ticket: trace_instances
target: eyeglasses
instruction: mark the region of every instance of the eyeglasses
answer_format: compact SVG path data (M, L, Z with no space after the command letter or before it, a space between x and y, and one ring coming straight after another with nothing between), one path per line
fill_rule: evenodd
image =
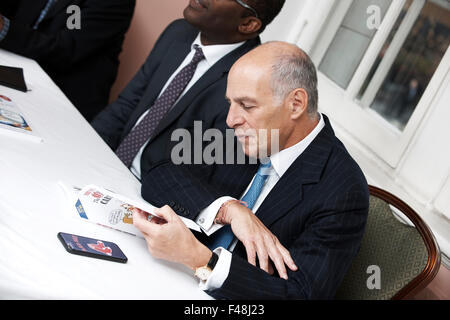
M256 18L259 18L257 11L253 8L245 3L241 0L235 0L236 2L245 8L249 10L254 14Z

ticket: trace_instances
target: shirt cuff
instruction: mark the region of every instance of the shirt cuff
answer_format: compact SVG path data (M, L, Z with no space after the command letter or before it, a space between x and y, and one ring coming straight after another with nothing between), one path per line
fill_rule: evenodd
M226 202L230 200L236 200L233 198L228 196L219 198L212 203L208 207L201 211L196 220L196 222L202 229L205 234L209 236L221 228L223 225L218 224L214 224L214 221L221 206Z
M213 290L221 288L221 287L227 278L230 270L232 259L232 253L223 248L219 247L214 250L215 253L218 254L219 258L209 278L205 281L200 281L199 286L201 290L208 291Z
M3 20L3 27L0 31L0 41L1 41L5 38L8 33L10 25L10 20L7 18L3 16L1 17Z

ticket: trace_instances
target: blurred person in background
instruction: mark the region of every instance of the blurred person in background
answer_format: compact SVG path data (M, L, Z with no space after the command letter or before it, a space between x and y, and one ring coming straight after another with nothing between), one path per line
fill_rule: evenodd
M129 27L134 12L135 0L1 0L0 5L0 48L32 59L36 60L85 118L89 121L107 105L111 88L116 78L119 64L119 55L122 49L125 34Z

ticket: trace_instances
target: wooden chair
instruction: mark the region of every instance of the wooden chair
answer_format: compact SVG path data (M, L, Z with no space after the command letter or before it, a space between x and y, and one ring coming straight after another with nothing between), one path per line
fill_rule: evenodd
M406 299L413 296L428 285L436 275L440 266L440 251L437 243L430 229L413 209L404 202L389 192L373 186L369 186L370 196L370 206L367 224L360 250L337 292L336 299L357 300L365 300ZM373 276L379 271L380 288L373 288L372 284ZM394 213L392 206L401 212L403 216ZM409 221L405 221L406 216Z

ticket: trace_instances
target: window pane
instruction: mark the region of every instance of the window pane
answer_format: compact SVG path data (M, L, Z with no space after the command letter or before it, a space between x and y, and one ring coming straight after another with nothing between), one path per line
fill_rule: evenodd
M383 19L392 1L393 0L355 0L352 4L326 53L319 66L319 70L344 89L347 88L366 51L370 44L377 30L369 27L367 21L369 17L367 11L370 6L377 6L380 10L380 18Z
M387 75L373 102L370 107L381 115L392 124L401 130L405 127L448 48L450 41L450 3L441 0L427 1ZM382 59L384 51L382 50L378 60Z
M407 0L397 20L380 52L369 73L366 80L363 85L358 95L357 94L357 99L360 100L365 92L380 64L386 52L390 46L392 41L398 30L405 16L411 5L413 0Z

